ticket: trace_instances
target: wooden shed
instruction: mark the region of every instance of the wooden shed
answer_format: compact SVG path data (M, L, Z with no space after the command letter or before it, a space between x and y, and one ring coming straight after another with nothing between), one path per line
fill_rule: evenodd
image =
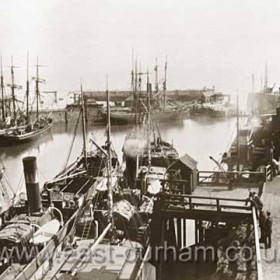
M180 176L180 180L185 180L187 184L184 184L183 193L186 194L190 194L194 191L197 186L197 176L198 172L197 165L197 161L193 159L190 155L186 154L184 155L174 162L168 167L168 171L174 170L179 171Z

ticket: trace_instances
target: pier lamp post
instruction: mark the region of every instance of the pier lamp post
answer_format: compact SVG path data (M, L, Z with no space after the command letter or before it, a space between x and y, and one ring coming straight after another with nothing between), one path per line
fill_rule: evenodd
M56 210L59 214L61 219L60 223L61 227L64 225L64 221L62 213L59 209L53 206L51 206L50 205L49 210Z

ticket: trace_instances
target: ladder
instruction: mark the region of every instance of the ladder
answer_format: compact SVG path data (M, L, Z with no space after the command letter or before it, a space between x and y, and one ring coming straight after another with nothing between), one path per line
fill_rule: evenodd
M89 236L91 230L92 220L91 218L90 220L86 221L84 226L82 236L81 238L83 239L87 239Z

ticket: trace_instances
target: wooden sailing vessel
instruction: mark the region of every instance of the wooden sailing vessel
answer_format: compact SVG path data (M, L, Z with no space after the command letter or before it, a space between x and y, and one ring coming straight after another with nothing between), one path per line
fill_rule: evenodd
M15 93L15 89L21 89L21 86L15 85L14 80L14 72L13 57L11 60L11 72L12 80L11 84L8 85L11 89L12 94L10 98L6 96L5 95L5 88L3 72L2 55L1 53L1 113L0 132L0 136L5 134L6 133L17 127L16 126L18 121L16 109L16 101L20 100L16 100Z
M141 88L142 76L148 75L148 72L142 72L137 70L137 63L134 72L132 69L132 90L132 106L124 107L117 107L112 110L111 115L111 119L113 124L126 124L133 123L142 124L144 115L141 107L143 107L143 103L146 103L147 97L144 90L144 93ZM162 91L159 90L158 77L158 66L156 63L155 70L155 86L153 94L151 94L151 116L155 122L167 122L171 121L182 120L186 116L186 112L190 113L188 107L168 104L166 94L167 86L167 62L165 62L164 80L163 83Z
M52 119L48 118L47 119L39 117L39 98L40 94L39 87L39 83L43 81L39 77L39 69L40 65L38 63L38 58L36 68L35 87L36 109L36 119L35 123L30 123L29 106L29 63L27 58L27 71L26 94L26 124L22 125L17 125L11 129L6 130L2 135L0 133L0 145L15 145L19 144L33 141L37 139L50 130L52 126ZM15 87L14 82L14 78L13 65L12 68L12 86L11 84L14 115L15 121L17 118L15 104L15 96L14 91Z

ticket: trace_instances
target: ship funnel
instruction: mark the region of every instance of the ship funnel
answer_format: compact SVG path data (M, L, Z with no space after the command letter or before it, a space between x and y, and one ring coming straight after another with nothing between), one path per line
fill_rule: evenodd
M27 195L28 211L30 213L40 212L42 206L41 201L38 178L37 169L37 161L36 157L32 156L28 157L23 158L24 174L25 178Z

